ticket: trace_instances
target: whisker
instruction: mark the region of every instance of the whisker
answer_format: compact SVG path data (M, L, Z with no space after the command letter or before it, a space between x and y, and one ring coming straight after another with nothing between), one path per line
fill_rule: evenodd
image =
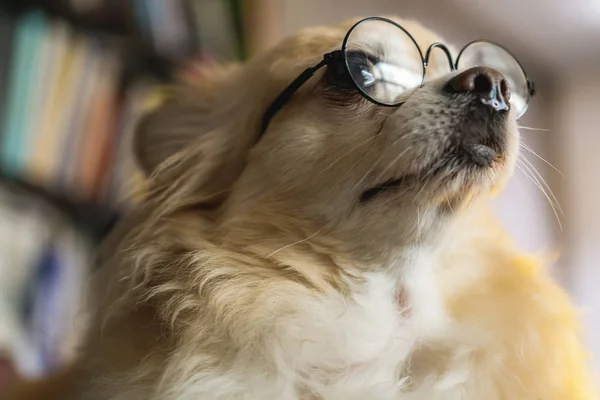
M527 169L526 165L521 162L521 160L517 160L517 168L522 171L527 178L542 192L548 201L557 221L559 228L562 233L562 229L563 230L559 215L555 207L550 198L540 184L535 182L535 181L530 175L531 172L527 173L525 169Z
M544 186L551 196L554 202L558 209L561 213L561 215L564 215L562 208L556 196L550 186L536 168L530 161L523 157L522 156L521 161L526 163L530 168L533 174L537 177L538 183L540 183Z
M564 176L564 175L560 170L547 160L534 151L533 149L526 144L521 141L520 143L521 147L529 152L538 158L552 168L562 176Z
M401 253L396 257L395 257L394 261L391 262L388 266L385 271L386 273L390 271L393 267L395 267L396 262L398 261L403 254Z
M412 146L409 146L391 161L384 169L379 175L376 179L378 181L382 179L385 175L408 151L412 150Z
M295 242L285 246L269 254L266 258L270 258L277 253L284 250L299 244L307 241L313 238L319 233L320 233L322 229L320 229L314 233L306 238Z
M422 193L431 182L435 175L433 172L435 171L445 163L449 160L445 159L447 158L441 157L435 164L431 165L423 176L419 175L418 181L419 180L424 179L424 181L421 188L417 194L417 197L421 195Z
M349 175L354 171L356 167L362 163L365 159L373 153L371 151L367 151L359 157L357 159L354 163L346 168L341 180L345 179ZM376 136L371 136L364 141L355 146L351 151L345 153L333 162L327 169L331 169L336 163L340 161L346 156L351 156L353 151L366 144L373 140ZM372 170L375 166L376 162L358 182L352 189L352 193L360 186L366 177ZM380 154L378 161L382 156Z
M522 129L532 131L537 131L548 132L552 131L550 129L540 128L529 127L520 125L517 125L519 129Z
M342 154L336 159L331 163L330 162L329 166L325 169L328 170L332 168L345 157L350 155L355 151L361 147L374 140L375 136L371 135L365 140L359 143L347 151Z
M350 166L346 168L344 173L342 177L342 179L344 179L354 171L356 167L361 165L366 158L371 155L371 152L367 152L361 156ZM365 177L361 178L364 179ZM357 189L352 189L355 190Z
M551 195L551 199L553 204L558 208L556 209L561 209L561 213L562 215L562 210L559 205L556 197L549 186L541 175L529 161L523 158L524 159L519 159L520 165L524 168L530 173L530 177L539 185L543 188L545 195Z
M361 187L364 182L369 175L375 168L379 162L380 162L384 155L383 153L382 153L366 172L365 172L361 178L354 186L352 190L352 192L356 191L357 189Z

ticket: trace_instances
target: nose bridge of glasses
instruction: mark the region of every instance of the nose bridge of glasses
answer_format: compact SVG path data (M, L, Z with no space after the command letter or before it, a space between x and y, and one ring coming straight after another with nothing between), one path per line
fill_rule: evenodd
M423 61L425 67L427 67L429 63L431 54L434 49L439 48L444 52L447 57L450 69L452 71L456 70L456 67L451 54L450 51L446 45L442 43L437 42L432 44L431 44L427 50L425 57Z

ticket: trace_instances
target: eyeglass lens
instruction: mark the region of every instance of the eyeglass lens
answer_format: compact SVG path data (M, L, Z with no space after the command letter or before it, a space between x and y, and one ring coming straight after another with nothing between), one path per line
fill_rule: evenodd
M398 105L406 91L419 87L424 82L425 72L423 54L412 36L401 27L392 21L382 18L370 18L357 23L347 34L342 47L348 72L359 91L376 104L391 106ZM460 52L457 62L457 69L462 70L477 66L485 66L493 68L502 73L508 81L511 89L511 104L518 116L522 115L526 109L529 97L526 75L517 60L504 48L487 41L476 41L468 45Z

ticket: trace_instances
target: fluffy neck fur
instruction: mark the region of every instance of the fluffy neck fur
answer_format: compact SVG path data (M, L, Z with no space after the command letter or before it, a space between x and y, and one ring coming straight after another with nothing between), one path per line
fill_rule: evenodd
M105 324L93 326L87 345L73 370L37 392L24 389L16 399L139 400L143 399L214 400L343 400L386 399L393 400L500 399L589 400L598 398L588 371L586 354L580 343L577 317L566 295L549 280L537 260L522 257L481 204L475 204L454 221L436 246L414 246L388 271L362 272L358 278L340 277L346 290L338 290L324 278L317 284L309 284L284 268L288 259L295 260L295 269L315 272L315 263L328 263L332 254L320 259L293 246L279 253L280 264L210 239L214 224L194 211L163 215L157 225L155 215L133 215L121 224L106 243L104 275L97 279L95 287L109 296L97 319ZM297 259L292 251L309 256ZM115 254L115 243L123 244Z
M344 257L336 257L330 245L306 228L304 232L266 231L253 226L248 230L256 236L243 235L237 227L235 234L229 235L231 227L221 228L214 224L214 218L200 217L200 213L181 211L159 216L150 215L130 239L133 243L143 243L143 247L134 246L133 258L125 257L136 266L128 277L136 289L126 291L126 305L141 301L155 307L161 320L179 337L168 363L160 373L162 382L156 392L158 398L235 398L249 392L261 393L254 398L300 399L303 393L314 393L317 399L389 398L426 378L409 373L415 353L426 341L443 337L451 322L446 309L446 300L436 281L444 254L444 242L440 237L432 243L412 243L399 250L385 267L375 271ZM441 379L448 386L459 377L434 377L426 373L427 379ZM280 238L272 243L259 238ZM271 220L269 225L274 231L277 221ZM290 241L294 236L308 239Z

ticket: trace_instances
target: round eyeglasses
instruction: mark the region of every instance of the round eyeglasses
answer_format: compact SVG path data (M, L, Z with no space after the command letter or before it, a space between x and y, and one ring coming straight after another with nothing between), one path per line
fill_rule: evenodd
M395 107L400 106L405 100L401 95L424 84L432 51L437 48L441 49L447 57L450 71L461 70L479 66L491 67L501 73L507 80L511 89L510 103L518 118L525 114L530 99L535 93L534 83L529 80L523 67L511 53L503 47L490 41L478 40L469 43L461 49L455 63L448 48L442 43L433 43L424 55L415 39L407 30L394 21L381 17L368 17L353 25L344 38L341 49L324 55L324 59L318 64L307 69L292 82L273 102L267 110L263 119L262 134L266 130L272 117L285 105L299 88L322 67L327 66L334 85L357 90L363 97L380 106Z

